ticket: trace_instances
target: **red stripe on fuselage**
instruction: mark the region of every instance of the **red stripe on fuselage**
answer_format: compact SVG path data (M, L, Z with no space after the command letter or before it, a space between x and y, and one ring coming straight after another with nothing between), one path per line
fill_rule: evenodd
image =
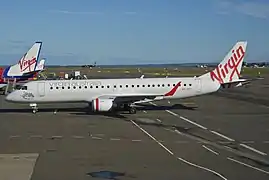
M180 85L181 87L181 82L178 82L177 85L172 88L169 92L164 95L165 96L173 96L177 90Z
M99 100L100 99L96 98L96 111L99 111Z

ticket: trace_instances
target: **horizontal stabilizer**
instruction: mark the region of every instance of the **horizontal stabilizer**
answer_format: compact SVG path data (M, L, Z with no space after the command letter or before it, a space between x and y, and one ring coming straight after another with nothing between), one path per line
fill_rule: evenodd
M252 82L252 81L261 80L265 78L257 78L255 79L242 79L234 80L231 82L221 84L222 89L223 88L227 88L238 87L243 86Z

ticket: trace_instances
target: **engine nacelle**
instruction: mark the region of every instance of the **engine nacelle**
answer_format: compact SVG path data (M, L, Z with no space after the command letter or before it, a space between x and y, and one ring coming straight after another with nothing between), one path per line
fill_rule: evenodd
M92 107L93 111L109 111L115 106L112 99L101 99L97 98L93 100L92 103Z

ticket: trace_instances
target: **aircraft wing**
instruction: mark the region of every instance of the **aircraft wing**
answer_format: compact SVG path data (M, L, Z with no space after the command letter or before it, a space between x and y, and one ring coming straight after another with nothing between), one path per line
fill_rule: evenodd
M100 96L97 98L102 99L112 99L115 103L119 104L128 103L138 103L149 102L155 100L159 100L163 98L163 95L149 94L131 94L125 95L127 94L121 95L123 94L119 94L117 95L106 95Z

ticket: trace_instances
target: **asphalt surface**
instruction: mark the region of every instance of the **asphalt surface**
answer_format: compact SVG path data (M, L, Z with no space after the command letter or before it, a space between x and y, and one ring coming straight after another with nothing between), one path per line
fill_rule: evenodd
M83 104L59 104L39 106L40 112L33 115L28 105L11 104L4 101L2 95L0 102L0 180L1 178L1 171L5 172L5 177L19 172L32 180L76 180L97 179L101 176L105 179L113 178L124 179L202 179L269 179L269 115L269 99L267 92L269 80L255 81L247 87L228 90L210 95L182 100L164 101L141 105L136 115L122 113L117 115L109 114L104 115L100 114L85 113L87 107ZM30 161L24 162L28 153ZM53 114L54 109L58 109L57 113ZM18 158L22 152L24 157ZM5 158L8 154L12 154L9 158ZM25 167L17 165L25 163Z

